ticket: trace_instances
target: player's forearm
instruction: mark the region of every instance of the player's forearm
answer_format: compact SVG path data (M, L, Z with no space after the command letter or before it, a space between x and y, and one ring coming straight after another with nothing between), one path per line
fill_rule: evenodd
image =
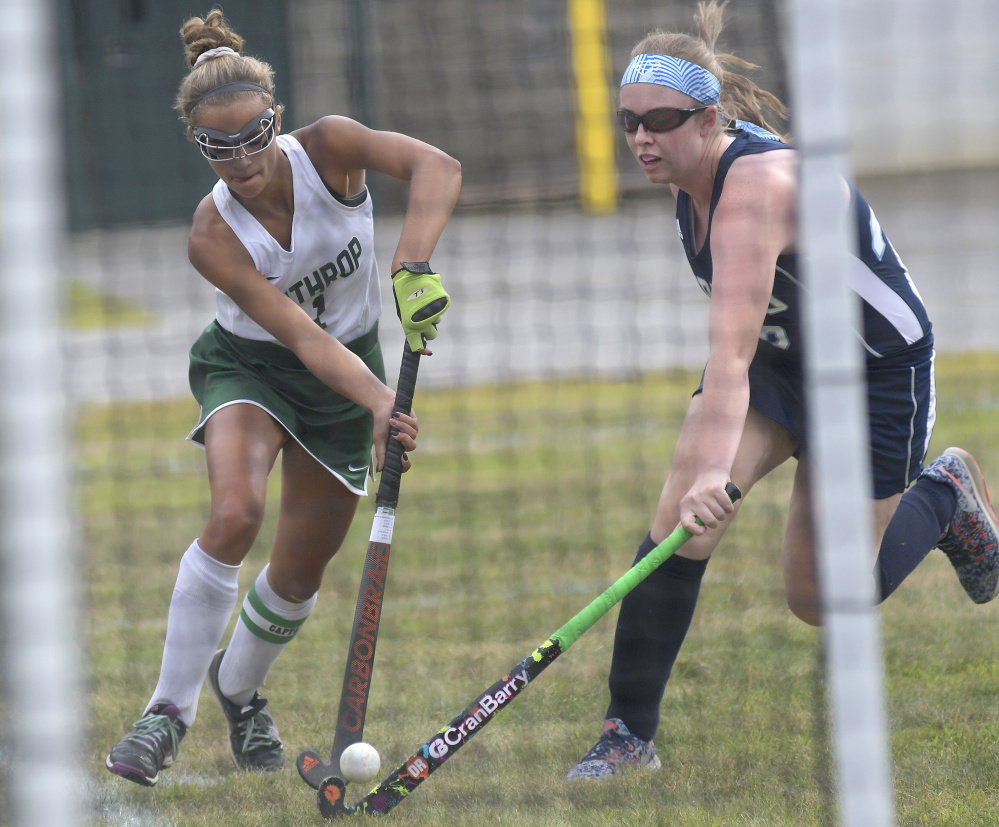
M361 358L346 348L334 338L324 335L322 346L318 352L311 349L296 353L308 369L327 386L356 403L374 415L384 413L386 407L391 407L394 401L394 393L374 375Z
M461 173L459 163L445 154L429 156L413 173L406 216L392 265L392 271L397 270L403 261L429 261L449 219L460 191Z
M697 468L698 473L719 472L729 477L742 436L749 403L749 385L747 372L739 369L711 370L710 364L705 376Z

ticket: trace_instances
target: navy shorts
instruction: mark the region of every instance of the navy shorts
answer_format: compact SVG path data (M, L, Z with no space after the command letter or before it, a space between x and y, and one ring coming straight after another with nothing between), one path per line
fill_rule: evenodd
M866 374L870 456L873 475L873 491L875 499L883 499L904 491L922 470L935 419L934 353L932 335L928 336L903 352L876 360L868 359ZM761 346L749 368L750 404L757 412L787 428L806 452L808 444L801 363L798 359L773 358L768 349Z

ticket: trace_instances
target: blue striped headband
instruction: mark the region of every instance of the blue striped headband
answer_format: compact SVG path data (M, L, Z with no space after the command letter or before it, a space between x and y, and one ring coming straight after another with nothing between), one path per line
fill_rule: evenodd
M720 82L714 75L702 67L678 58L656 54L640 54L633 58L625 71L620 86L632 83L652 83L675 89L693 98L701 104L712 105L717 104L720 94Z

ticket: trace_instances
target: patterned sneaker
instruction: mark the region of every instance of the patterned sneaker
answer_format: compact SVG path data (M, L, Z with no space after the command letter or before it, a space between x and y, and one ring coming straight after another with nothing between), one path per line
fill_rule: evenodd
M957 510L944 536L937 545L949 558L964 589L975 603L983 604L992 600L999 590L999 522L991 506L981 470L972 456L960 448L950 447L920 474L938 482L946 483L954 490L957 500Z
M631 734L621 719L611 718L604 722L602 735L586 755L568 773L567 780L593 779L606 778L619 774L629 765L647 768L651 770L659 769L661 764L652 741L645 741Z
M186 726L178 719L179 709L173 704L162 703L154 706L138 721L133 724L131 731L115 744L106 759L106 766L109 771L126 779L151 788L157 783L159 771L172 765L177 757L179 744L186 732Z
M283 743L273 719L265 709L267 701L255 693L248 706L239 707L221 693L218 681L219 668L226 649L220 649L216 653L209 667L208 678L209 684L226 717L229 734L229 752L237 769L268 772L282 770L284 761Z

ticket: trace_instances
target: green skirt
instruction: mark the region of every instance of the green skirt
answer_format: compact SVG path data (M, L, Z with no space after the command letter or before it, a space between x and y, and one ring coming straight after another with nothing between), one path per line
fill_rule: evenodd
M250 340L235 336L213 320L190 349L189 381L192 392L201 407L199 419L187 439L204 448L205 423L218 410L232 404L253 404L265 410L314 458L355 493L364 494L371 464L373 418L365 409L325 385L309 371L291 350L275 343ZM372 330L344 346L360 357L374 374L384 382L385 372L376 325Z

